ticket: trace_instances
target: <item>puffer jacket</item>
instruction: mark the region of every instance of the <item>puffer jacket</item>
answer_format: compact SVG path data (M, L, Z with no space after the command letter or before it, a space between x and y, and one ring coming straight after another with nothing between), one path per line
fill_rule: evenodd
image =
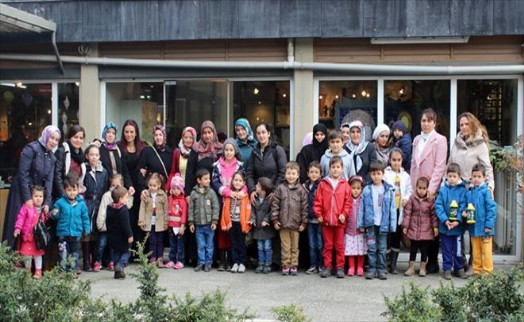
M380 229L381 233L395 232L397 227L397 217L394 196L394 188L383 180L384 190L384 196L382 206L382 213ZM374 227L374 203L377 202L373 200L372 187L373 184L369 184L364 187L362 194L363 198L360 206L357 224L357 228L360 229Z
M157 192L156 201L156 211L155 209L156 216L155 231L158 232L165 231L168 226L168 202L167 197L164 191L159 189ZM140 226L145 225L145 229L142 229L147 232L151 231L152 222L153 206L153 200L150 192L147 190L147 195L145 199L141 200L139 212L139 216L138 225Z
M208 225L213 224L217 225L219 218L220 208L218 198L214 190L209 187L207 188L202 188L198 185L196 185L190 195L190 198L188 214L188 225Z
M466 197L467 192L464 181L461 180L456 186L449 186L447 179L442 187L441 187L435 203L435 208L439 223L439 233L449 236L458 236L462 234L463 229L460 225L450 231L444 223L449 219L450 207L451 202L454 200L458 203L458 209L457 220L462 223L463 220L462 213L466 208Z
M34 225L33 227L34 217L40 216L40 212L38 208L34 206L32 207L27 207L25 203L24 203L19 213L16 221L15 228L16 229L20 230L23 241L33 241L33 231ZM43 214L41 219L45 222L49 215Z
M402 152L402 158L403 156L402 163L402 167L408 171L409 171L411 166L412 146L412 139L410 134L408 133L403 134L398 140L393 137L393 143L394 147L398 147Z
M269 200L267 197L262 200L257 197L254 205L252 209L250 222L254 223L253 234L253 238L256 240L266 240L274 238L276 234L271 224L271 206ZM262 227L262 222L265 222L269 225Z
M308 222L307 215L308 217L308 195L305 189L298 182L291 186L286 183L281 184L275 189L271 206L272 211L271 218L274 225L278 222L281 224L281 228L298 231L301 224L305 226Z
M402 227L407 229L407 235L408 239L417 241L424 240L434 240L434 228L438 228L438 221L433 203L427 197L422 199L415 194L413 194L410 198L404 209L404 219L403 217Z
M318 218L322 217L323 220L321 225L326 226L338 226L345 227L352 205L351 188L348 183L344 178L340 178L338 184L334 188L331 177L327 177L322 179L317 190L314 203L314 213ZM339 216L342 214L345 218L344 222L339 221Z
M472 237L495 236L495 231L494 227L497 214L497 205L491 196L491 192L488 188L488 183L484 181L480 186L476 187L475 186L471 187L467 195L467 202L472 203L475 208L475 224L468 225L470 234ZM485 233L485 228L489 228L491 230L489 233Z
M71 204L65 195L56 201L51 212L51 217L57 221L57 237L64 237L70 236L75 237L81 237L83 233L89 234L91 231L90 221L87 208L83 198L79 195L75 198L75 202Z
M495 189L493 169L489 157L489 149L482 136L482 132L478 130L475 136L465 140L463 135L459 132L456 137L449 157L448 163L456 163L460 165L461 173L461 177L469 180L473 166L479 163L485 167L486 171L486 178L490 188Z
M285 168L287 161L287 157L283 148L279 145L271 141L262 153L259 143L254 149L253 149L246 173L248 190L251 193L256 190L256 184L259 177L267 177L272 180L274 187L285 182Z

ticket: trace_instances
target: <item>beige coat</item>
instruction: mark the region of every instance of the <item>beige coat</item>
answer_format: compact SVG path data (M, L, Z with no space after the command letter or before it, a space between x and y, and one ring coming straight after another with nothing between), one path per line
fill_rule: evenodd
M156 220L155 231L159 232L167 230L168 224L168 201L167 196L163 190L158 190L158 193L156 197ZM143 231L147 232L151 231L153 208L153 201L151 195L148 190L146 199L141 201L139 215L138 225L142 228Z
M480 163L486 168L486 178L488 182L488 186L494 190L494 180L493 169L489 157L489 150L487 145L483 138L480 129L473 138L471 137L465 140L461 132L458 133L452 147L448 163L457 163L461 169L461 177L467 181L471 181L471 170L475 164Z

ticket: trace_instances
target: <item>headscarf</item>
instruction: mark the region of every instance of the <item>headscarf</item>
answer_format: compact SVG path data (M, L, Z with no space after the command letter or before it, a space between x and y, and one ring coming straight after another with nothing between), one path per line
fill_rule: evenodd
M318 123L314 125L312 135L313 135L312 142L312 143L322 155L323 155L328 148L329 147L328 132L327 128L324 124L320 123ZM316 132L320 132L324 133L325 137L323 141L321 142L317 141L315 137Z
M365 128L363 124L360 120L353 120L349 125L350 130L354 127L358 127L361 132L360 142L356 146L351 140L346 144L351 151L350 156L355 162L354 163L355 169L355 173L358 173L362 166L362 160L360 154L366 149L368 142L365 141Z
M47 143L48 141L54 133L58 133L59 137L61 136L61 133L57 126L51 125L49 125L44 128L38 141L44 146L46 150L48 150ZM55 152L58 147L58 146L54 148L52 152Z
M376 141L381 133L385 131L387 131L389 136L390 132L390 130L388 126L385 124L379 124L375 129L373 133L373 140L375 140Z
M161 131L161 132L163 136L163 140L161 144L159 145L158 146L154 140L153 139L153 144L158 150L162 151L165 149L166 145L167 137L165 129L163 125L160 125L158 124L153 127L153 137L156 131Z
M194 144L193 148L198 154L198 161L199 161L207 157L212 157L215 161L218 153L222 151L222 144L218 141L218 137L216 129L214 123L208 120L202 123L201 129L200 133L202 133L205 128L210 128L213 133L213 137L211 142L206 144L201 137L199 141Z
M313 143L313 132L308 132L305 136L303 140L302 146L305 146Z
M196 131L193 127L187 126L189 127L185 127L182 131L182 135L180 140L178 144L178 146L180 150L181 155L187 158L190 152L191 152L191 148L189 149L186 148L183 143L183 138L186 133L186 132L190 132L193 138L193 144L197 143L196 142L197 134L196 136Z
M235 152L235 156L239 162L241 159L240 151L237 143L235 139L231 138L229 138L225 140L223 144L223 150L227 144L229 144L233 146ZM225 157L224 158L225 160Z
M249 142L254 142L256 145L257 141L254 136L252 129L248 120L244 118L240 118L235 122L235 126L241 126L245 128L247 132L247 135L246 140ZM239 140L238 137L237 140Z
M109 150L114 150L117 148L116 141L117 128L116 124L112 122L108 122L105 126L102 133L102 140L105 147ZM115 138L114 142L110 143L109 144L106 140L106 135L108 130L112 128L115 132Z

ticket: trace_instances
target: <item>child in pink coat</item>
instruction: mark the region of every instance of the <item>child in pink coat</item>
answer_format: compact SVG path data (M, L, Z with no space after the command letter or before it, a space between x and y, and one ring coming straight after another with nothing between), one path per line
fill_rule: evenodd
M25 202L19 211L15 225L14 237L16 238L21 234L22 241L21 243L20 254L25 257L24 262L25 267L31 272L31 259L34 258L35 264L35 273L33 277L39 280L42 276L42 257L46 251L37 249L33 231L43 210L44 194L44 187L36 186L31 189L32 206L28 206ZM42 219L45 221L48 217L45 213Z

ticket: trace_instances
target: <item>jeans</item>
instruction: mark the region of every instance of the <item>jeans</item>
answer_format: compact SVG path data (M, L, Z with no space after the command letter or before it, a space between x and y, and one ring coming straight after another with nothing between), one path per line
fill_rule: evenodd
M80 248L79 250L80 242L80 237L66 236L58 236L58 243L60 260L60 264L64 270L76 270L78 267L78 262L80 255ZM72 263L67 262L70 255L72 258Z
M231 254L232 252L232 260L234 264L246 264L246 253L245 236L242 232L242 228L241 227L240 222L232 222L232 226L229 232L231 237L232 245Z
M213 240L214 236L214 231L211 227L211 225L197 225L195 231L196 238L197 242L198 264L203 264L211 266L213 258L214 244Z
M271 239L268 239L264 240L257 240L258 256L258 264L260 265L264 264L269 265L272 263L272 241Z
M116 271L117 270L123 270L127 265L128 261L130 257L130 251L122 252L118 252L114 251L111 258L115 266Z
M309 247L310 253L310 266L314 266L318 268L323 268L323 253L322 255L323 247L323 241L322 228L320 224L314 223L310 223L307 228L308 232Z
M169 231L169 242L170 244L169 259L175 263L178 261L184 264L185 260L185 247L184 236L179 234L177 235L174 234L172 228L170 228Z
M108 237L107 232L99 232L98 250L96 256L95 261L101 263L102 263L102 258L104 254L104 251L107 245L108 241ZM113 252L111 248L109 246L109 259L110 257L112 261L113 259Z
M379 274L384 274L386 266L386 259L387 239L388 233L380 232L380 226L374 226L368 228L366 232L366 238L368 249L369 272Z
M151 257L155 259L159 259L163 257L164 243L164 231L158 232L155 231L155 225L152 225L150 233L149 246L151 254Z

